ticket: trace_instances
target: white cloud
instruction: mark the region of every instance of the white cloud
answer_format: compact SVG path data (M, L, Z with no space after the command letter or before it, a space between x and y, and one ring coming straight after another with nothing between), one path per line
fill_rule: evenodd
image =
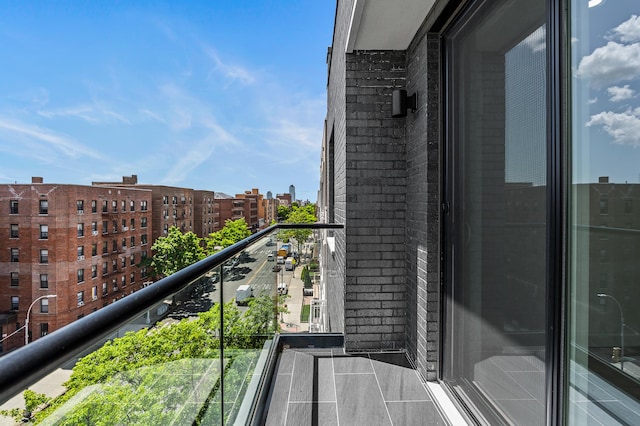
M591 98L587 100L589 105L595 104L598 100L598 98Z
M618 86L615 86L607 88L607 91L610 96L610 102L618 102L630 99L634 97L635 91L628 86L630 85L626 85L622 87Z
M217 54L211 47L203 46L202 48L204 52L214 64L215 66L212 72L217 71L223 74L228 79L232 81L237 81L241 84L246 85L251 85L257 80L252 73L243 67L236 65L228 64L222 61Z
M589 79L592 85L596 87L601 87L616 83L621 81L632 80L640 76L640 43L625 45L610 40L605 46L597 48L589 55L582 58L576 73L579 78Z
M632 15L629 20L625 21L617 27L612 30L613 34L619 38L623 42L627 43L640 42L640 16Z
M538 52L546 50L546 27L540 27L526 38L523 42L530 47L533 52Z
M633 110L629 110L623 113L616 113L609 111L604 111L591 116L590 120L586 124L586 126L602 126L605 132L612 137L614 143L624 145L630 145L636 147L640 147L640 107Z
M44 110L38 110L37 114L48 119L63 117L68 117L81 119L91 124L100 125L108 123L117 122L128 124L132 123L122 114L115 111L101 102L95 102L94 105L84 104L65 108Z
M13 122L6 120L0 119L0 129L10 132L10 138L14 139L20 137L25 138L29 141L34 142L44 143L49 146L54 148L69 158L76 158L84 156L94 158L101 158L100 154L66 136L60 135L48 129L42 129L36 126L32 126L17 122Z

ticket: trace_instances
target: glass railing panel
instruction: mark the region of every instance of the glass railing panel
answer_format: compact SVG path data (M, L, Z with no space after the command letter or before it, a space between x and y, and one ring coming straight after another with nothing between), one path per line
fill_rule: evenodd
M314 257L311 243L291 241L285 259L295 259L294 267L277 262L277 254L283 245L274 227L155 283L22 348L0 358L0 377L7 385L2 392L0 410L15 420L54 425L97 424L227 424L248 422L255 411L255 401L265 382L265 372L272 361L275 336L286 328L294 331L309 330L299 316L305 298L302 270ZM44 387L34 382L43 377L39 384L60 390L41 400L35 395L24 392L27 388L37 392ZM24 365L33 366L20 373L4 374ZM278 292L278 284L286 283L286 290ZM21 394L27 395L28 412ZM51 353L44 359L40 353Z

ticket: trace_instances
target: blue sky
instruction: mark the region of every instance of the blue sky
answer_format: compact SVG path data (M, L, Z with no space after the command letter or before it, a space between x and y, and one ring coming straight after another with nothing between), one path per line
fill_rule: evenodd
M234 194L252 188L279 193L287 192L290 184L296 185L296 198L315 201L318 187L321 139L326 108L326 55L332 39L335 2L326 0L234 1L174 1L170 2L132 1L0 1L0 183L29 183L32 176L41 176L49 183L89 184L93 181L118 181L125 175L137 174L140 183L170 185L218 191Z

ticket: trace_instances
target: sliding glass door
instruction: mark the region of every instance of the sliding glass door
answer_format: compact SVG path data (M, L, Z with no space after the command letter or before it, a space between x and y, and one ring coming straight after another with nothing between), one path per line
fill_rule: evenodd
M547 58L546 1L542 0L482 1L463 14L456 25L445 35L447 104L446 134L447 198L451 208L446 219L446 275L448 283L447 330L444 369L444 378L458 395L490 424L506 423L536 425L546 423L545 378L547 272Z
M572 0L570 6L571 128L570 149L571 171L569 193L569 271L565 415L568 424L640 424L640 295L640 2L633 0L600 1Z

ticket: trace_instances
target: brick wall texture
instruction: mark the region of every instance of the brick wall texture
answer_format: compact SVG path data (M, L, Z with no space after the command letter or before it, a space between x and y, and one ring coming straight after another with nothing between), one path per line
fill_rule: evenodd
M429 380L436 379L440 335L439 212L440 169L439 134L439 39L429 34L419 33L406 51L362 51L344 52L353 1L339 1L337 10L329 72L327 127L333 150L334 190L334 222L345 224L345 229L336 233L336 254L328 259L327 296L331 331L345 332L345 346L348 351L404 350L414 362L420 373ZM393 89L406 89L409 94L418 92L418 109L403 118L390 118Z

